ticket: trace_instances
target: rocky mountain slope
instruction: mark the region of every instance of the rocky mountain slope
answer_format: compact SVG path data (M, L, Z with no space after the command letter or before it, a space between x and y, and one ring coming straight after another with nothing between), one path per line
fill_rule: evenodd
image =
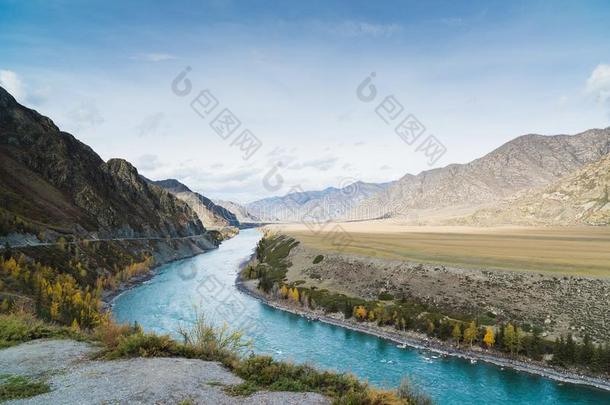
M189 189L187 186L174 179L166 179L168 180L154 181L152 183L159 186L168 191L179 199L187 204L196 214L206 228L220 228L230 226L239 227L240 223L235 214L234 214L224 207L217 205L212 201L206 197Z
M425 171L417 175L406 175L385 191L365 201L355 210L348 215L349 219L364 219L380 217L400 217L411 218L415 221L424 221L437 215L446 217L457 214L471 213L482 206L507 198L522 190L545 186L558 180L587 164L597 161L610 151L610 128L589 130L576 135L558 135L554 136L532 135L521 136L505 144L481 158L466 164L452 164L442 168Z
M494 207L480 210L471 216L458 220L457 222L470 225L488 225L507 224L530 225L610 225L610 203L609 199L610 175L610 155L606 155L598 161L590 164L565 177L551 185L538 190L532 190L521 193L513 198L503 201Z
M235 215L242 227L248 225L262 223L263 221L259 218L252 214L245 206L232 201L222 200L214 200L215 204L224 208Z
M135 168L125 160L115 159L104 162L92 149L69 134L61 131L50 119L19 104L8 92L0 87L0 200L2 208L0 212L0 232L6 234L12 232L35 233L46 230L48 236L54 232L105 237L164 236L185 236L205 233L205 228L187 205L160 187L150 184L142 179Z
M388 189L394 183L367 183L358 181L341 188L330 187L319 191L307 191L290 193L282 197L275 197L259 200L246 205L247 211L266 222L300 222L307 218L311 217L317 220L332 220L342 218L356 207L362 201Z

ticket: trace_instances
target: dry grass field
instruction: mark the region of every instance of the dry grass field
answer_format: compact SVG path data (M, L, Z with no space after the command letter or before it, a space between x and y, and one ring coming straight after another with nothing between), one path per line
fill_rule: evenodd
M478 228L468 227L425 227L405 226L379 221L337 224L346 232L340 245L335 245L334 233L329 231L335 228L334 224L327 224L322 232L312 232L305 225L297 224L269 226L272 230L279 231L290 235L301 241L305 246L313 249L371 257L437 264L474 269L494 269L518 271L531 271L594 277L610 278L610 227L573 227L551 228L516 227Z

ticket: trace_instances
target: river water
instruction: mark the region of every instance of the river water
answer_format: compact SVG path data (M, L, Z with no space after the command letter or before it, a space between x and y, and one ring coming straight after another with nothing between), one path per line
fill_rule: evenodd
M239 265L251 255L261 235L256 229L242 231L238 236L223 243L219 249L195 257L164 265L153 279L118 296L114 301L113 314L119 322L137 322L147 330L174 334L180 324L187 326L194 316L196 306L211 321L221 326L225 319L232 325L245 331L248 337L253 339L255 352L269 354L278 359L311 364L323 368L349 372L379 387L396 387L404 375L440 404L505 404L509 402L520 404L610 404L610 392L575 385L559 383L548 379L483 363L471 364L468 360L438 357L432 353L411 349L400 349L393 343L368 335L319 322L314 322L270 307L236 290L235 281Z

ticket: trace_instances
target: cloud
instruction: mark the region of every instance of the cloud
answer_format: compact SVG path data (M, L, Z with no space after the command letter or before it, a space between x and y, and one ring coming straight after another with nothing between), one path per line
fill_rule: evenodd
M138 136L142 137L146 136L165 135L169 127L165 120L165 113L159 112L146 117L145 117L140 124L135 127L138 134Z
M88 100L87 101L83 101L67 113L67 117L76 130L82 130L88 128L92 128L104 123L105 120L101 114L95 102Z
M0 85L14 97L19 101L23 101L25 97L25 92L21 80L15 72L8 70L0 70Z
M598 102L603 103L610 102L610 65L606 64L599 64L593 71L587 81L586 86L586 90L588 94L593 95Z
M150 62L158 62L177 59L177 57L173 55L165 53L141 53L131 57L130 59L143 61Z
M342 36L353 38L354 37L362 37L366 36L377 37L389 37L402 31L402 26L395 24L380 24L358 21L346 21L330 29L333 32Z

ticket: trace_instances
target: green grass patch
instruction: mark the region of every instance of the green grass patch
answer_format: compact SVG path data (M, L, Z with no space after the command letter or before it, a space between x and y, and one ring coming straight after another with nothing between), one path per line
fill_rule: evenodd
M32 315L28 314L2 314L0 317L0 348L5 348L32 340L43 338L68 338L81 341L90 339L85 335L67 327L50 324L36 318Z
M17 399L27 398L49 392L51 388L45 382L33 380L27 377L21 376L2 376L0 384L0 402Z

